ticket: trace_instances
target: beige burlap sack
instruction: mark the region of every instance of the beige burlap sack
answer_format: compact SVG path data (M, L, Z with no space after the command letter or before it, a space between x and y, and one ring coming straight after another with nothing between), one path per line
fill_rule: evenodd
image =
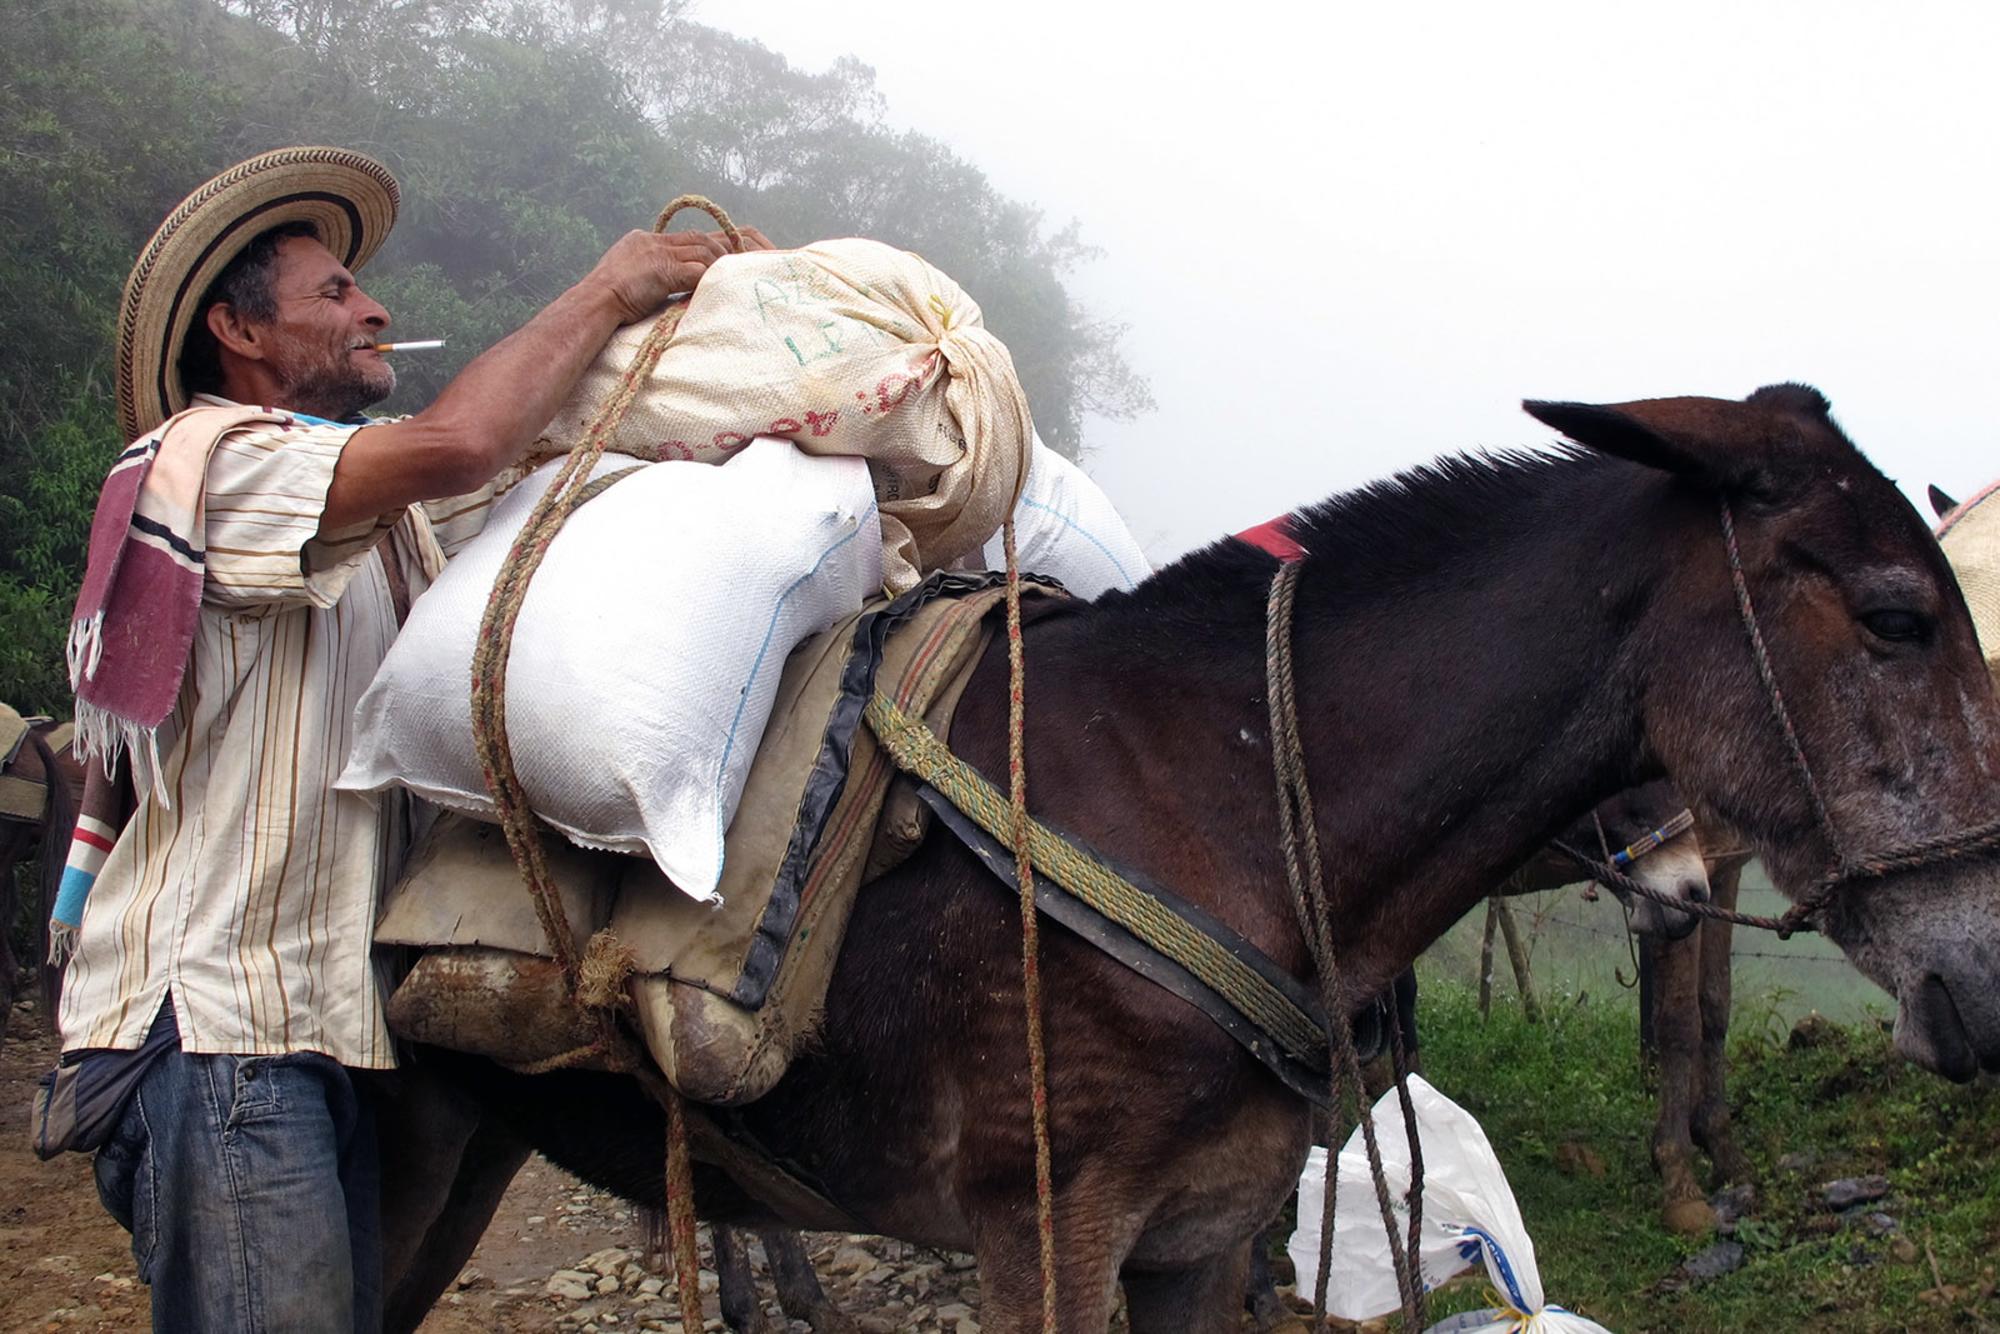
M980 308L955 282L917 256L865 238L821 242L798 250L741 253L720 258L705 274L686 308L619 331L544 432L545 448L571 449L642 361L648 336L660 319L680 321L606 447L643 458L724 462L759 434L784 437L810 453L860 456L868 460L881 511L885 586L893 595L914 586L923 575L978 550L1011 511L1027 473L1033 429L1029 409L1005 345L983 328Z
M1937 528L1937 535L1968 605L1989 670L2000 676L2000 494L2000 483L1989 487L1950 511Z

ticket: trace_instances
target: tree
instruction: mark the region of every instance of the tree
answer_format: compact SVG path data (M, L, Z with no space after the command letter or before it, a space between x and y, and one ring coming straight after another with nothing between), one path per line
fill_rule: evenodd
M998 194L981 172L934 139L889 128L872 70L851 58L822 73L801 72L767 49L686 20L680 0L75 0L0 0L9 40L0 46L0 444L0 699L37 711L67 710L61 651L98 482L118 445L108 393L112 329L125 271L157 220L202 179L257 151L292 143L340 142L382 157L405 187L398 235L366 279L409 337L447 337L445 356L406 360L392 411L418 408L470 357L519 324L580 274L623 229L648 225L661 202L688 189L705 193L782 244L860 233L921 252L980 300L990 328L1011 346L1043 439L1074 457L1088 416L1131 417L1152 401L1119 349L1123 328L1095 318L1071 297L1064 280L1094 255L1073 223L1050 232L1039 209Z

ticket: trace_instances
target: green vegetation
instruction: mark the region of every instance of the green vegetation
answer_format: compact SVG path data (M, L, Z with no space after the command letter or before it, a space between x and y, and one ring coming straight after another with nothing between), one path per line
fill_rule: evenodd
M1673 1280L1682 1261L1709 1243L1673 1239L1659 1225L1660 1194L1646 1148L1654 1111L1636 1057L1636 1007L1626 994L1583 1000L1566 988L1549 989L1547 1021L1528 1024L1503 981L1491 1017L1481 1019L1473 990L1456 972L1423 975L1422 1023L1427 1077L1480 1120L1505 1166L1531 1234L1548 1299L1590 1316L1620 1334L1714 1331L1868 1331L1990 1328L2000 1323L1995 1248L2000 1241L2000 1101L1987 1087L1956 1087L1902 1062L1876 1022L1830 1029L1823 1044L1795 1049L1757 1014L1743 1016L1732 1041L1730 1094L1740 1140L1759 1173L1755 1209L1735 1233L1746 1254L1741 1270L1700 1284ZM1829 1180L1871 1174L1888 1177L1888 1197L1845 1216L1828 1209L1821 1188ZM1434 1304L1434 1316L1486 1305L1483 1280L1450 1287ZM1878 1237L1864 1217L1878 1211L1896 1220L1896 1231Z
M448 355L409 363L392 410L417 408L462 364L575 279L620 231L650 225L659 206L679 192L705 193L782 245L862 234L920 251L980 300L990 327L1011 346L1044 440L1074 457L1087 415L1128 416L1151 406L1146 387L1119 354L1121 328L1096 319L1070 297L1064 278L1091 255L1073 224L1051 230L1035 207L999 195L976 168L933 139L889 127L870 69L850 59L819 75L795 70L773 52L690 21L671 0L0 0L0 485L0 698L30 712L68 711L61 646L98 482L118 446L109 391L112 328L122 283L140 245L168 209L209 175L255 152L292 143L348 145L381 157L399 176L405 195L398 233L366 279L409 337L448 337Z

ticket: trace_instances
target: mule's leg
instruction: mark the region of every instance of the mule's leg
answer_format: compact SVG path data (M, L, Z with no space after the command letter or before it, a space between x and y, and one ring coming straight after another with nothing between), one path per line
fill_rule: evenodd
M1037 1334L1043 1327L1039 1244L1034 1202L1031 1196L1012 1209L1000 1208L990 1220L975 1220L975 1251L982 1292L981 1334ZM1056 1305L1059 1329L1066 1334L1097 1334L1107 1328L1117 1297L1117 1257L1130 1245L1130 1238L1109 1239L1111 1229L1095 1219L1088 1226L1058 1199L1056 1211ZM1232 1318L1241 1310L1244 1273L1240 1271L1229 1301Z
M857 1334L859 1326L828 1299L818 1279L799 1233L783 1228L758 1229L781 1308L789 1319L806 1321L816 1334Z
M33 827L13 820L0 819L0 1039L4 1039L17 991L19 963L11 947L11 936L18 909L15 864L21 853L28 846Z
M1123 1275L1131 1334L1232 1334L1240 1328L1241 1297L1249 1269L1253 1239L1203 1264L1172 1271L1132 1271Z
M1709 1155L1717 1184L1750 1180L1752 1171L1748 1160L1734 1140L1726 1094L1726 1040L1731 1008L1731 951L1734 926L1726 921L1708 920L1701 927L1699 998L1701 1025L1699 1088L1693 1111L1692 1129L1694 1138ZM1742 862L1720 868L1710 881L1715 903L1733 910L1737 902Z
M1272 1238L1283 1236L1283 1222L1275 1221L1252 1241L1247 1275L1244 1305L1258 1334L1266 1334L1288 1318L1289 1313L1278 1295L1276 1281L1269 1259L1269 1249Z
M382 1162L382 1212L384 1328L390 1331L413 1331L466 1264L529 1150L526 1144L482 1114L477 1104L420 1062L373 1086L373 1105Z
M1699 1014L1698 1009L1699 935L1675 941L1649 936L1641 946L1653 953L1655 984L1654 1032L1658 1045L1658 1116L1652 1138L1652 1155L1663 1184L1663 1225L1678 1235L1699 1235L1714 1228L1716 1220L1695 1175L1691 1120L1698 1077Z
M769 1334L772 1328L762 1309L749 1259L746 1232L734 1226L716 1224L711 1228L718 1279L718 1291L722 1318L726 1326L737 1334Z

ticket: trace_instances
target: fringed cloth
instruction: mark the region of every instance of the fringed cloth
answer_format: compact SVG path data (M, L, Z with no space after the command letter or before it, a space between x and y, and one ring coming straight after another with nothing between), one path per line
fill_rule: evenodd
M160 775L157 733L179 696L199 620L205 568L205 480L210 454L223 435L253 422L287 424L288 416L259 407L199 406L177 414L117 457L102 488L91 528L85 573L67 641L70 683L76 694L76 754L102 762L88 767L81 812L52 916L49 960L60 967L72 953L85 899L131 808L133 784L169 803Z
M101 491L91 529L86 568L67 642L70 683L75 692L78 757L100 757L108 774L121 752L131 755L136 785L168 801L160 787L157 731L178 698L198 623L204 578L205 478L210 452L225 434L251 422L289 423L289 416L263 408L203 406L181 412L116 458Z

